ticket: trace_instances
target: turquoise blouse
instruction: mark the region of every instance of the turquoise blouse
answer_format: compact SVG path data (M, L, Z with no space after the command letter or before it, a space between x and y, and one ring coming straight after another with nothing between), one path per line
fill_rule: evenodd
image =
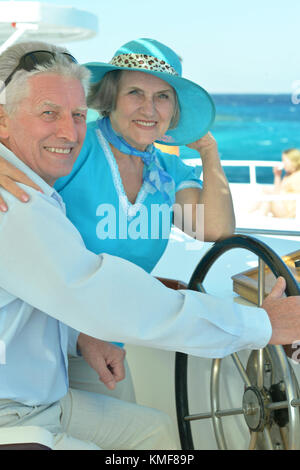
M107 142L98 128L95 121L88 125L87 133L83 148L75 164L71 174L58 180L55 185L55 189L59 192L65 202L68 217L80 232L88 249L97 254L106 253L124 258L143 268L146 272L151 272L163 254L167 245L172 224L172 205L175 201L175 192L188 187L202 187L201 182L196 176L192 167L185 165L180 158L174 155L165 154L157 149L157 157L161 166L173 177L175 184L172 204L167 204L159 191L151 195L143 184L140 190L135 203L131 204L126 195L116 161Z

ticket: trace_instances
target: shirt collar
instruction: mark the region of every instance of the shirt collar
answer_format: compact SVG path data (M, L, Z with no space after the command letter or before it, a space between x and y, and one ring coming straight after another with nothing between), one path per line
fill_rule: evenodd
M22 171L35 183L41 188L45 195L56 198L62 204L62 199L55 189L49 185L38 175L29 167L21 160L10 150L7 147L0 143L0 155L15 166Z

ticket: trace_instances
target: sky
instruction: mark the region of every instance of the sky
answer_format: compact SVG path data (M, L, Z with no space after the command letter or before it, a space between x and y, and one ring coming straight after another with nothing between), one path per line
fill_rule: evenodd
M109 61L120 46L130 40L142 37L154 38L164 43L176 51L183 60L183 76L198 83L212 93L291 93L300 82L300 0L294 0L68 0L47 0L49 4L72 6L77 9L89 11L98 17L99 30L96 38L67 44L68 48L80 62L97 61Z

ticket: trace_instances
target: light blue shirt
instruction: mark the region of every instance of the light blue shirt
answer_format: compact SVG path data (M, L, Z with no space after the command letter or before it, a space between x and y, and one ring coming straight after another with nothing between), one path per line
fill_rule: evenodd
M166 203L160 191L150 192L147 185L143 184L138 194L134 205L129 201L125 192L117 163L106 140L95 122L89 124L83 148L70 175L57 180L55 187L62 197L66 205L67 216L80 232L87 248L97 254L106 253L121 257L134 263L147 271L151 272L165 251L169 238L172 222L172 207L175 201L176 192L191 187L201 188L202 184L195 174L193 168L184 164L181 159L174 155L165 154L156 148L157 161L160 165L174 180L174 192L171 196L171 201Z
M26 186L32 199L25 205L4 191L4 196L9 206L8 213L0 213L0 340L6 349L6 364L0 364L0 398L14 400L29 405L37 405L55 402L67 392L67 356L69 332L66 326L103 340L129 343L207 357L222 357L240 349L254 349L264 347L271 337L271 324L264 309L242 306L234 302L191 291L175 291L165 288L162 284L139 267L125 260L107 254L97 255L87 250L80 234L65 215L58 194L1 144L0 154L22 170L43 189L44 195Z

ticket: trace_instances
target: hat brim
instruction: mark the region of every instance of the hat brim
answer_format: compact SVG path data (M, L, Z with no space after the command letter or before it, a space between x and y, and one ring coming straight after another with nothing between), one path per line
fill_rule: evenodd
M205 135L213 124L215 117L215 106L213 101L209 94L201 87L195 83L187 79L162 72L154 71L138 68L120 67L105 63L97 62L83 64L91 73L91 83L96 83L100 81L106 73L114 70L137 71L147 73L156 76L170 84L176 90L180 108L180 117L179 122L176 128L168 130L164 138L156 142L166 145L179 146L189 144L196 141Z

